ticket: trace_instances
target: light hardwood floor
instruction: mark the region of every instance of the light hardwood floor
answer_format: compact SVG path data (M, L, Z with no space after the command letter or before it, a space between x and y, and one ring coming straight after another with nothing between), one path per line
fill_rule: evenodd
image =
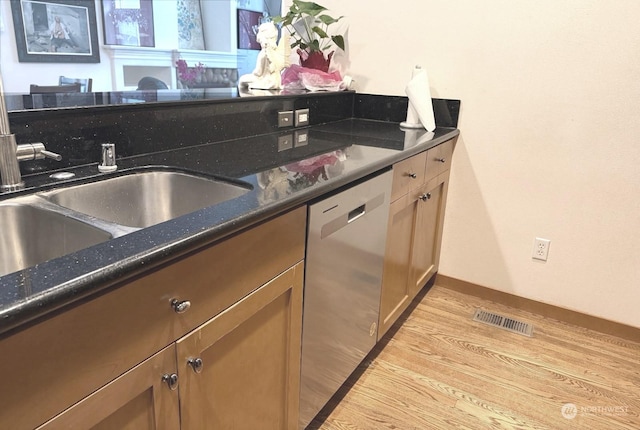
M418 296L412 305L310 425L307 430L444 429L640 429L640 344L540 316L458 292L437 285ZM534 324L534 334L531 338L472 321L473 312L477 307ZM562 412L565 404L575 404L575 409L566 408L567 419Z

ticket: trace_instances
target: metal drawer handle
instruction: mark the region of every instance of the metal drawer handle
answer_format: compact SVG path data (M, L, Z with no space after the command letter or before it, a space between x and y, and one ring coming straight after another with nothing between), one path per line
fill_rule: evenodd
M189 309L191 305L190 301L186 300L182 300L172 299L171 301L171 305L176 313L180 314L185 312Z
M419 195L419 199L423 201L426 201L431 198L431 193L426 193L420 196Z
M417 178L417 174L415 173L407 173L406 175L413 179L416 179Z
M162 381L165 382L172 391L177 389L178 385L178 375L174 373L170 374L166 374L162 376Z
M199 374L202 372L203 368L203 362L201 358L189 358L187 362L192 368L195 373Z
M446 162L445 158L439 158L436 160L442 163L445 163Z

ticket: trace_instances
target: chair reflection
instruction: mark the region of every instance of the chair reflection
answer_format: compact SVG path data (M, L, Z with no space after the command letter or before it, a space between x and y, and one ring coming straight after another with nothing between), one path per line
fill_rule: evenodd
M44 86L33 84L30 85L30 94L41 94L64 93L76 93L81 92L81 83L73 83L75 84L64 85L60 85Z
M67 85L79 83L80 85L80 92L92 92L92 78L73 78L62 76L60 75L58 85Z
M68 85L42 85L30 84L30 94L24 97L24 105L26 109L35 108L50 108L80 106L94 103L94 101L88 99L94 99L94 93L81 93L81 83L75 83Z

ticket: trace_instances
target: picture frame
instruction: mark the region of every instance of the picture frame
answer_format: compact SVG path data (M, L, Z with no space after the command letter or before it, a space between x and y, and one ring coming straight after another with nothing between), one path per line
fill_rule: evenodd
M238 9L237 12L238 49L261 50L261 45L257 42L256 37L259 25L263 22L264 17L263 12L259 12L243 9Z
M201 50L205 50L205 41L201 5L200 0L177 0L176 5L176 9L178 21L178 45L179 49Z
M15 31L18 57L19 62L70 63L100 63L100 55L98 47L95 2L83 0L11 0L11 6Z
M153 14L153 5L152 0L102 0L102 13L105 45L115 45L145 47L155 47L154 25Z

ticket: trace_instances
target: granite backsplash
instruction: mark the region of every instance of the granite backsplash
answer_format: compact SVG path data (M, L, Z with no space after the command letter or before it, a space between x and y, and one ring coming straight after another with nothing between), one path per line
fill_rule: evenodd
M216 142L220 142L294 129L277 128L277 115L279 111L310 108L310 125L324 124L348 118L362 118L393 122L400 122L406 119L408 97L360 94L353 92L333 92L296 95L265 96L224 100L201 100L83 107L59 109L14 111L9 114L10 125L18 143L44 142L49 151L60 153L64 158L60 163L46 159L21 163L22 175L37 174L71 167L96 163L100 160L102 143L116 143L117 159ZM457 128L460 100L433 99L437 126Z

